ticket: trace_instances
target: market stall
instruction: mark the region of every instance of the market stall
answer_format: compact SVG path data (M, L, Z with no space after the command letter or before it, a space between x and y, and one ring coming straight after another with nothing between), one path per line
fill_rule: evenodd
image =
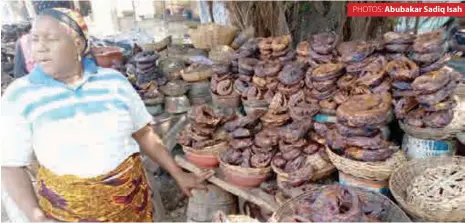
M321 187L315 182L324 179L331 185L336 180L330 176L337 169L342 188L330 188L327 193L355 193L353 187L363 188L359 193L370 196L366 189L386 195L390 194L389 180L396 168L405 164L407 160L430 156L454 156L455 150L448 140L454 140L456 134L463 131L461 100L455 94L457 87L462 85L463 76L447 65L450 57L443 50L445 38L439 30L417 35L391 32L385 33L382 40L340 42L336 33L324 33L313 35L310 40L300 42L294 51L291 36L283 36L264 38L253 38L235 50L226 46L214 47L210 52L210 58L213 62L210 89L214 106L195 106L188 115L189 123L178 136L178 141L183 147L186 156L175 157L178 164L189 171L198 172L199 168L216 168L217 175L209 180L214 184L259 206L263 210L280 213L276 221L290 220L294 221L315 220L315 216L304 216L297 211L295 218L287 211L283 212L284 204L292 206L299 202L296 195ZM378 211L370 212L362 211L364 220L403 221L410 219L396 204L382 198L372 198L375 205L382 205ZM402 146L391 140L389 124L397 121L406 134ZM332 221L338 215L327 213L318 220ZM274 183L274 189L266 191L264 184ZM274 196L276 202L266 201Z
M188 172L199 173L204 169L214 169L215 175L207 180L227 193L241 198L240 210L230 209L231 214L248 215L251 219L276 222L329 221L406 221L412 220L453 221L465 221L463 187L464 170L463 157L456 156L456 138L463 134L465 127L464 75L459 72L463 58L453 60L447 46L450 39L442 29L418 34L407 32L385 32L377 39L368 39L369 35L365 33L350 36L351 41L342 35L344 27L339 31L314 33L298 42L286 26L270 35L261 36L270 26L256 28L242 24L241 29L211 23L196 26L188 31L191 44L176 44L170 36L157 43L143 31L136 30L116 36L92 39L92 53L99 66L116 69L130 81L153 116L153 128L168 150L174 153L178 144L182 147L182 154L174 156L176 163ZM155 176L160 171L158 165L143 157L151 187L156 189ZM2 43L2 64L11 63L11 45ZM163 221L164 211L159 194L155 193L153 201L158 211L156 217ZM213 221L217 210L200 207L206 221ZM428 186L435 187L437 202L428 201ZM272 10L282 11L273 5ZM437 192L447 190L447 195ZM437 180L432 180L427 176L434 176Z

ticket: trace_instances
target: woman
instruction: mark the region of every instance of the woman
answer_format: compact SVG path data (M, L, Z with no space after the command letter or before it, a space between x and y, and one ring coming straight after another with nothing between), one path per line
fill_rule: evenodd
M189 196L191 189L205 187L200 183L212 175L211 171L196 175L185 173L177 166L149 125L152 119L139 96L128 81L117 71L96 66L93 61L85 57L89 50L87 42L87 28L80 13L62 8L45 9L38 17L31 31L32 52L36 65L29 75L19 78L8 87L1 100L2 182L15 202L31 221L122 221L129 222L152 221L152 210L148 188L138 149L170 173L184 192ZM37 175L37 197L24 167L29 165L34 152L40 165Z

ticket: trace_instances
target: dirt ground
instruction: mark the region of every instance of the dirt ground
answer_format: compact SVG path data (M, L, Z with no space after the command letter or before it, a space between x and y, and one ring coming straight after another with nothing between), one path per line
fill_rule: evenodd
M185 222L187 218L186 217L186 210L188 201L187 197L183 195L173 178L170 177L166 172L162 171L161 173L156 176L156 181L157 185L160 190L160 193L162 200L163 205L165 209L165 217L164 222Z

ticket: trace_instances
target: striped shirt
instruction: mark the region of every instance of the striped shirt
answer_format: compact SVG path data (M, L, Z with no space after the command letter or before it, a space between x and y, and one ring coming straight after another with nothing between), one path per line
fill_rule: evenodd
M107 173L115 168L130 155L139 151L139 147L131 135L149 123L152 119L139 95L125 77L115 70L99 67L90 59L83 59L84 73L82 80L71 87L54 79L43 72L38 64L30 74L14 81L6 90L1 100L1 132L2 166L25 166L31 164L33 152L41 165L59 175L69 174L84 177L94 177Z

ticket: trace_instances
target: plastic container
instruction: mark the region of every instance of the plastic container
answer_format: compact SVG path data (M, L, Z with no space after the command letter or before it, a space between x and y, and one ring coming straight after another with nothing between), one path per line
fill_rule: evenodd
M316 122L323 123L336 123L337 121L337 117L333 115L318 114L316 115L315 115L314 119Z
M430 157L439 156L454 156L456 152L456 141L450 140L430 140L417 138L407 134L404 134L402 144L402 149L406 155L409 160L413 159Z
M373 181L355 177L348 174L342 173L344 172L339 171L339 183L343 185L352 186L353 186L361 188L380 193L387 196L389 193L389 189L388 187L389 183L386 179L386 181Z

